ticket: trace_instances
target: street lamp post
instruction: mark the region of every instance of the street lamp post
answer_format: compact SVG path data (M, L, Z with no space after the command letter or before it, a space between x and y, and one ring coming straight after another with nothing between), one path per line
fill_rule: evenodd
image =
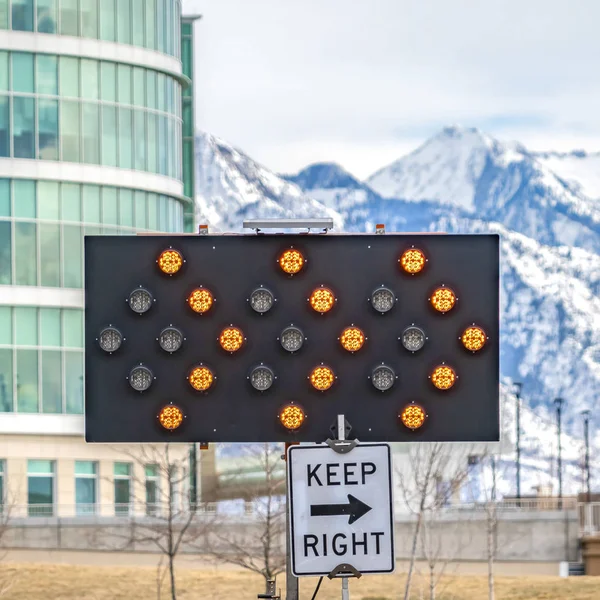
M558 450L558 459L557 463L558 473L558 482L559 486L558 495L559 496L558 505L560 511L562 508L562 499L563 495L562 482L562 456L561 433L561 427L562 409L565 402L562 398L558 398L553 402L556 408L557 424Z
M518 505L520 505L521 493L521 479L520 475L521 459L520 435L521 431L520 424L520 407L521 401L520 396L523 383L517 382L514 385L516 389L516 494Z
M586 499L587 503L591 503L590 469L590 465L589 460L590 455L589 440L589 423L591 412L590 410L585 410L581 413L584 419L584 430L585 452L585 463L584 461L585 468Z

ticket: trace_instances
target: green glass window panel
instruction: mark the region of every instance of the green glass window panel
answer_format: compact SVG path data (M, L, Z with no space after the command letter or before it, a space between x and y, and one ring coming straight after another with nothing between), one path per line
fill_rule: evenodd
M60 119L60 133L62 153L62 160L70 162L79 162L81 153L80 142L80 106L79 102L65 100L60 103L61 110Z
M117 109L113 106L102 106L102 164L109 166L117 166Z
M83 353L79 352L64 352L65 368L66 411L69 414L83 414L83 391L84 387L83 374Z
M12 29L18 31L26 31L33 32L33 23L34 9L33 11L34 0L12 0Z
M76 511L76 515L84 515L95 514L96 509L95 505L97 501L96 492L96 480L92 478L88 478L76 477L75 482L75 489Z
M100 39L108 41L116 41L116 17L115 0L101 0L100 5Z
M75 475L82 475L95 476L97 473L97 463L93 461L75 461Z
M188 38L184 38L182 41L182 71L185 76L191 79L193 75L192 72L192 41ZM191 89L189 85L184 88L183 95L186 96L191 96Z
M13 142L14 156L17 158L35 158L35 102L33 98L15 96L13 99Z
M59 185L57 182L43 181L38 181L37 186L38 212L38 218L40 219L59 220Z
M63 309L62 313L63 319L63 333L64 347L71 348L83 348L83 311L76 309Z
M0 0L0 30L4 29L8 29L9 25L9 0Z
M167 175L167 135L166 118L161 115L158 118L158 143L157 141L158 151L159 167L158 172L163 175Z
M54 512L54 485L52 477L35 476L28 478L28 496L27 502L29 506L28 513L31 516L52 516Z
M100 83L99 64L96 60L81 59L80 63L81 73L81 97L87 99L96 100L100 97L99 88Z
M166 76L161 73L157 73L157 93L158 91L157 106L158 110L162 111L166 111L165 101L166 93L165 95L166 80Z
M78 59L76 58L61 56L59 59L59 85L60 95L66 97L79 97L80 83L79 78L80 76Z
M30 475L54 475L54 461L48 460L28 460L28 466L27 473Z
M168 226L167 219L167 198L161 194L159 197L159 226L161 230L166 231Z
M116 70L116 66L114 63L106 62L101 62L101 96L103 100L115 102L117 98Z
M13 202L14 216L22 218L36 218L36 189L34 181L26 180L13 180Z
M9 101L9 97L0 95L0 157L10 157L10 120Z
M37 285L37 264L36 231L36 223L25 223L17 222L14 224L15 240L15 281L16 285Z
M148 228L152 230L158 230L158 195L149 192L148 197Z
M40 238L40 256L43 258L40 262L40 282L42 286L53 287L60 287L60 226L57 224L44 224L42 223L38 225Z
M193 180L194 158L194 148L192 140L183 141L183 169L184 191L184 195L189 198L193 198Z
M15 341L17 345L26 346L38 346L38 309L31 307L15 307Z
M64 225L63 230L63 286L69 288L82 288L82 255L83 253L81 228L78 226L70 226Z
M146 4L146 0L132 0L133 26L133 32L132 43L137 46L144 47L144 5Z
M131 477L131 463L115 462L114 465L114 476L127 477Z
M124 168L131 169L133 165L133 151L132 112L130 109L120 108L119 113L119 167Z
M79 21L78 0L61 0L60 7L60 32L62 35L79 36Z
M162 52L166 52L166 21L165 17L166 13L166 0L157 0L157 7L158 11L157 20L157 42L158 50Z
M17 389L17 411L33 413L38 412L38 354L37 350L16 350L16 357Z
M131 0L117 0L117 20L118 40L120 43L129 44L131 43Z
M191 101L183 101L183 135L186 137L193 137L193 114Z
M187 35L191 36L192 34L192 27L191 23L182 23L181 27L182 31L182 35Z
M166 118L167 130L167 142L166 146L167 154L167 174L171 177L175 177L175 155L176 147L175 149L174 128L174 124L172 118Z
M147 154L147 141L146 118L146 111L138 110L134 110L134 126L135 130L134 135L134 145L135 155L134 168L137 170L146 170Z
M98 39L98 0L80 0L82 37L87 38Z
M145 35L146 47L152 49L156 49L156 0L146 0L146 37Z
M0 51L0 91L9 91L9 53L5 51Z
M60 309L52 308L40 308L40 319L41 341L41 346L52 347L61 347L61 313Z
M42 412L55 414L62 412L62 360L60 351L45 350L41 352L42 370Z
M34 54L18 52L12 52L12 88L13 92L32 93L35 91L34 84Z
M12 338L12 311L11 307L5 306L0 306L0 345L11 345L13 341Z
M122 104L131 104L132 100L132 71L131 66L119 64L117 67L118 91L118 102Z
M8 285L12 283L12 265L11 236L12 225L10 221L0 221L0 285Z
M63 183L61 187L61 219L64 221L70 221L81 222L81 189L79 184Z
M119 211L120 217L119 221L121 226L133 227L133 195L131 190L125 189L120 189L119 194Z
M157 109L157 72L148 70L147 73L147 106L152 109Z
M53 34L57 33L58 25L58 14L57 10L58 0L37 0L36 7L37 5L37 31L41 33Z
M38 156L40 159L53 160L58 160L59 156L58 140L59 138L59 106L57 100L40 99L38 102Z
M82 103L83 115L83 161L92 164L99 164L100 160L100 137L99 133L100 129L100 106L96 103Z
M148 143L147 152L148 166L147 170L154 173L158 172L158 117L156 114L148 112Z
M56 56L46 55L40 55L42 54L36 56L36 65L37 69L36 78L36 86L38 94L54 95L58 95L58 61Z
M87 226L85 227L84 228L84 236L101 235L102 231L102 228L97 226Z
M140 107L145 106L145 100L146 96L145 87L145 70L140 67L133 67L133 104Z
M89 223L101 223L100 214L100 188L95 185L83 185L82 190L84 214L84 222Z
M137 191L135 193L135 227L139 229L144 229L147 227L146 208L146 196L145 192Z
M10 184L10 179L0 179L0 217L11 217Z
M0 412L13 412L13 353L11 349L0 349Z
M109 224L118 225L117 191L116 188L108 187L102 187L102 223Z
M159 476L159 468L157 464L149 464L145 466L145 473L146 477L154 478Z

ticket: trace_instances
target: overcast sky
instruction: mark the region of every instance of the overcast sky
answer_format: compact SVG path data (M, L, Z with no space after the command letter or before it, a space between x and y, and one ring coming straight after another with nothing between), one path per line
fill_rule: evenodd
M291 173L315 161L336 161L361 178L410 151L447 124L473 125L503 140L518 140L532 149L600 149L600 0L297 0L184 0L184 11L203 14L196 26L196 53L197 127L224 138L273 170Z

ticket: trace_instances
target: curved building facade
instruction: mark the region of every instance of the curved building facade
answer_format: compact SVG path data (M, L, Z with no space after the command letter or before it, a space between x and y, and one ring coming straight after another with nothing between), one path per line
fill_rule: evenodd
M21 487L16 504L76 504L78 499L74 485L59 485L63 479L91 478L115 474L111 460L102 458L102 447L85 445L83 438L83 236L91 234L131 235L137 232L180 232L193 230L193 193L194 119L192 85L193 19L182 19L180 0L0 0L0 494L8 488L11 479ZM93 496L85 496L89 504L114 500L110 489L100 495L98 483ZM39 492L40 481L52 477L52 489Z

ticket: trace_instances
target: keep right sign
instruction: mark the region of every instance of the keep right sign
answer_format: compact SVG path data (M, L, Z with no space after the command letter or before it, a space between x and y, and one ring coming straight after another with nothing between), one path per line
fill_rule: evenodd
M291 513L290 523L292 546L292 571L295 576L308 576L327 575L339 565L346 564L365 574L390 573L395 569L391 453L389 444L359 444L347 454L337 453L326 445L297 445L288 447L288 495Z

